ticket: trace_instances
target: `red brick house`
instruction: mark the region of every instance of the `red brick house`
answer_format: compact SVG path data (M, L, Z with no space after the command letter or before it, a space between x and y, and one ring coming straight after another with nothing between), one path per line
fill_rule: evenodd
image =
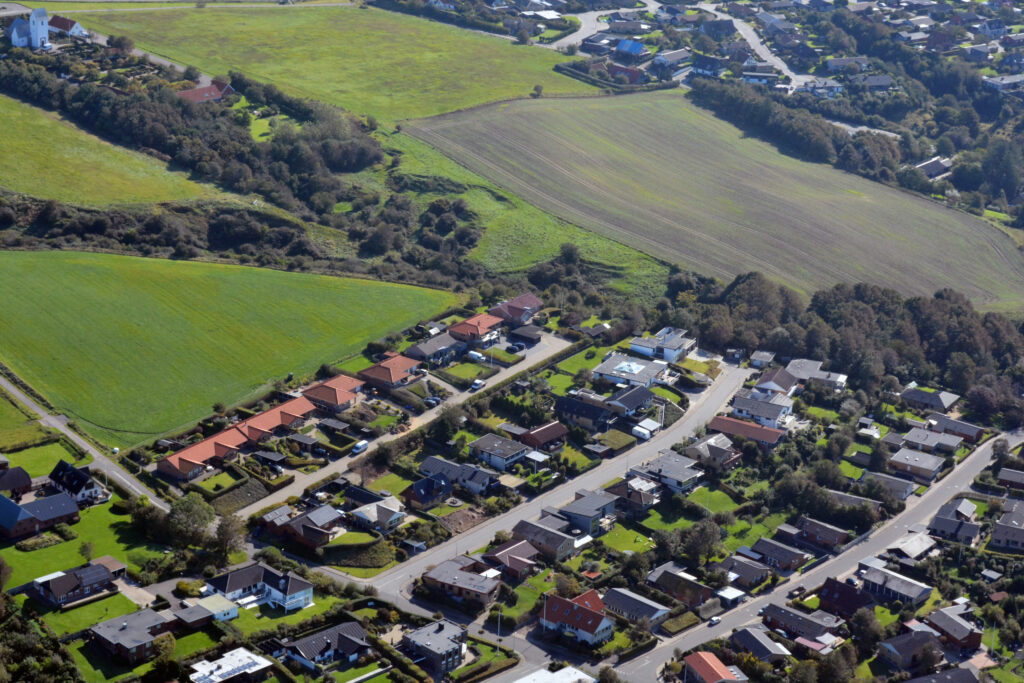
M527 431L519 436L519 441L525 445L539 451L550 452L556 452L561 450L565 444L565 439L569 432L568 428L560 422L556 420Z
M419 377L414 372L421 366L419 361L391 352L387 352L385 359L358 373L359 378L376 387L384 389L390 389L399 388L408 384Z

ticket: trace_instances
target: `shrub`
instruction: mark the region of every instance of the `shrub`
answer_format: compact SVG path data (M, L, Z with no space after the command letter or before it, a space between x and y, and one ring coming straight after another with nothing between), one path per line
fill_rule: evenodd
M76 539L78 535L70 526L65 523L61 523L54 526L54 531L59 537L65 541L70 541Z

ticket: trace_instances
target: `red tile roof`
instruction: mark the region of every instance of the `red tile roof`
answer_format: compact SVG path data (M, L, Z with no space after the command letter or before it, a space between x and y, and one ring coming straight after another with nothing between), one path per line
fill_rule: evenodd
M481 337L495 328L502 324L502 319L492 315L482 313L473 316L463 321L450 326L448 331L457 335L461 335L469 337Z
M58 15L53 15L49 21L49 26L59 31L69 32L73 29L77 22L68 18Z
M217 82L208 86L200 87L187 90L183 90L178 92L179 97L195 103L212 101L217 102L225 96L234 92L231 86L220 82Z
M360 377L370 380L374 380L388 384L395 384L403 379L420 365L419 361L400 355L394 355L358 373Z
M729 436L736 436L756 441L774 445L785 435L785 431L762 426L734 418L721 416L715 416L707 426L710 431L720 432Z
M532 293L527 292L510 300L500 303L489 309L488 312L505 320L519 320L529 309L538 310L543 306L543 302Z
M545 600L543 615L543 619L551 623L562 624L571 628L593 634L598 630L605 619L604 605L596 591L592 589L572 600L565 599L553 593L548 593Z
M250 442L272 433L278 427L289 425L315 411L315 407L306 397L298 397L230 427L217 434L168 456L164 461L185 476L197 465L204 465L210 460L216 457L225 457Z
M332 405L344 405L355 399L355 393L363 386L364 382L355 378L344 375L338 375L319 384L315 385L304 391L303 395L311 399Z
M739 680L721 661L716 655L710 652L701 651L692 654L683 659L687 666L705 683L715 683L722 681Z

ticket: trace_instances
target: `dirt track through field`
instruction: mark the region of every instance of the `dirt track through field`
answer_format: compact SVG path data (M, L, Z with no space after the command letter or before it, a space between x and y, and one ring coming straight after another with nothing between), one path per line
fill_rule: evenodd
M882 283L912 294L930 294L943 286L958 289L986 308L1018 308L1024 298L1024 258L1009 237L987 223L923 199L828 167L791 159L688 103L678 92L610 98L533 100L499 104L406 123L405 130L475 171L555 215L656 256L723 278L756 269L806 292L840 281Z

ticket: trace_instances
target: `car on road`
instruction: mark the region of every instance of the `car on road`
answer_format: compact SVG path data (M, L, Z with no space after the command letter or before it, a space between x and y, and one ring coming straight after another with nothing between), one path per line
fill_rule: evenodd
M430 396L423 400L424 404L432 408L438 406L442 402L441 398L434 396Z
M358 454L363 452L367 449L369 445L369 441L365 440L361 440L354 445L351 452L354 454Z
M472 391L476 391L484 387L486 382L478 379L473 381L470 390Z
M709 619L708 623L709 627L711 627L715 626L720 623L721 623L721 617L717 616L714 616Z
M806 590L806 588L802 586L797 586L791 590L787 593L787 597L791 598L791 599L799 596L803 594Z
M758 611L757 614L758 616L762 616L765 610L765 607L761 607Z

